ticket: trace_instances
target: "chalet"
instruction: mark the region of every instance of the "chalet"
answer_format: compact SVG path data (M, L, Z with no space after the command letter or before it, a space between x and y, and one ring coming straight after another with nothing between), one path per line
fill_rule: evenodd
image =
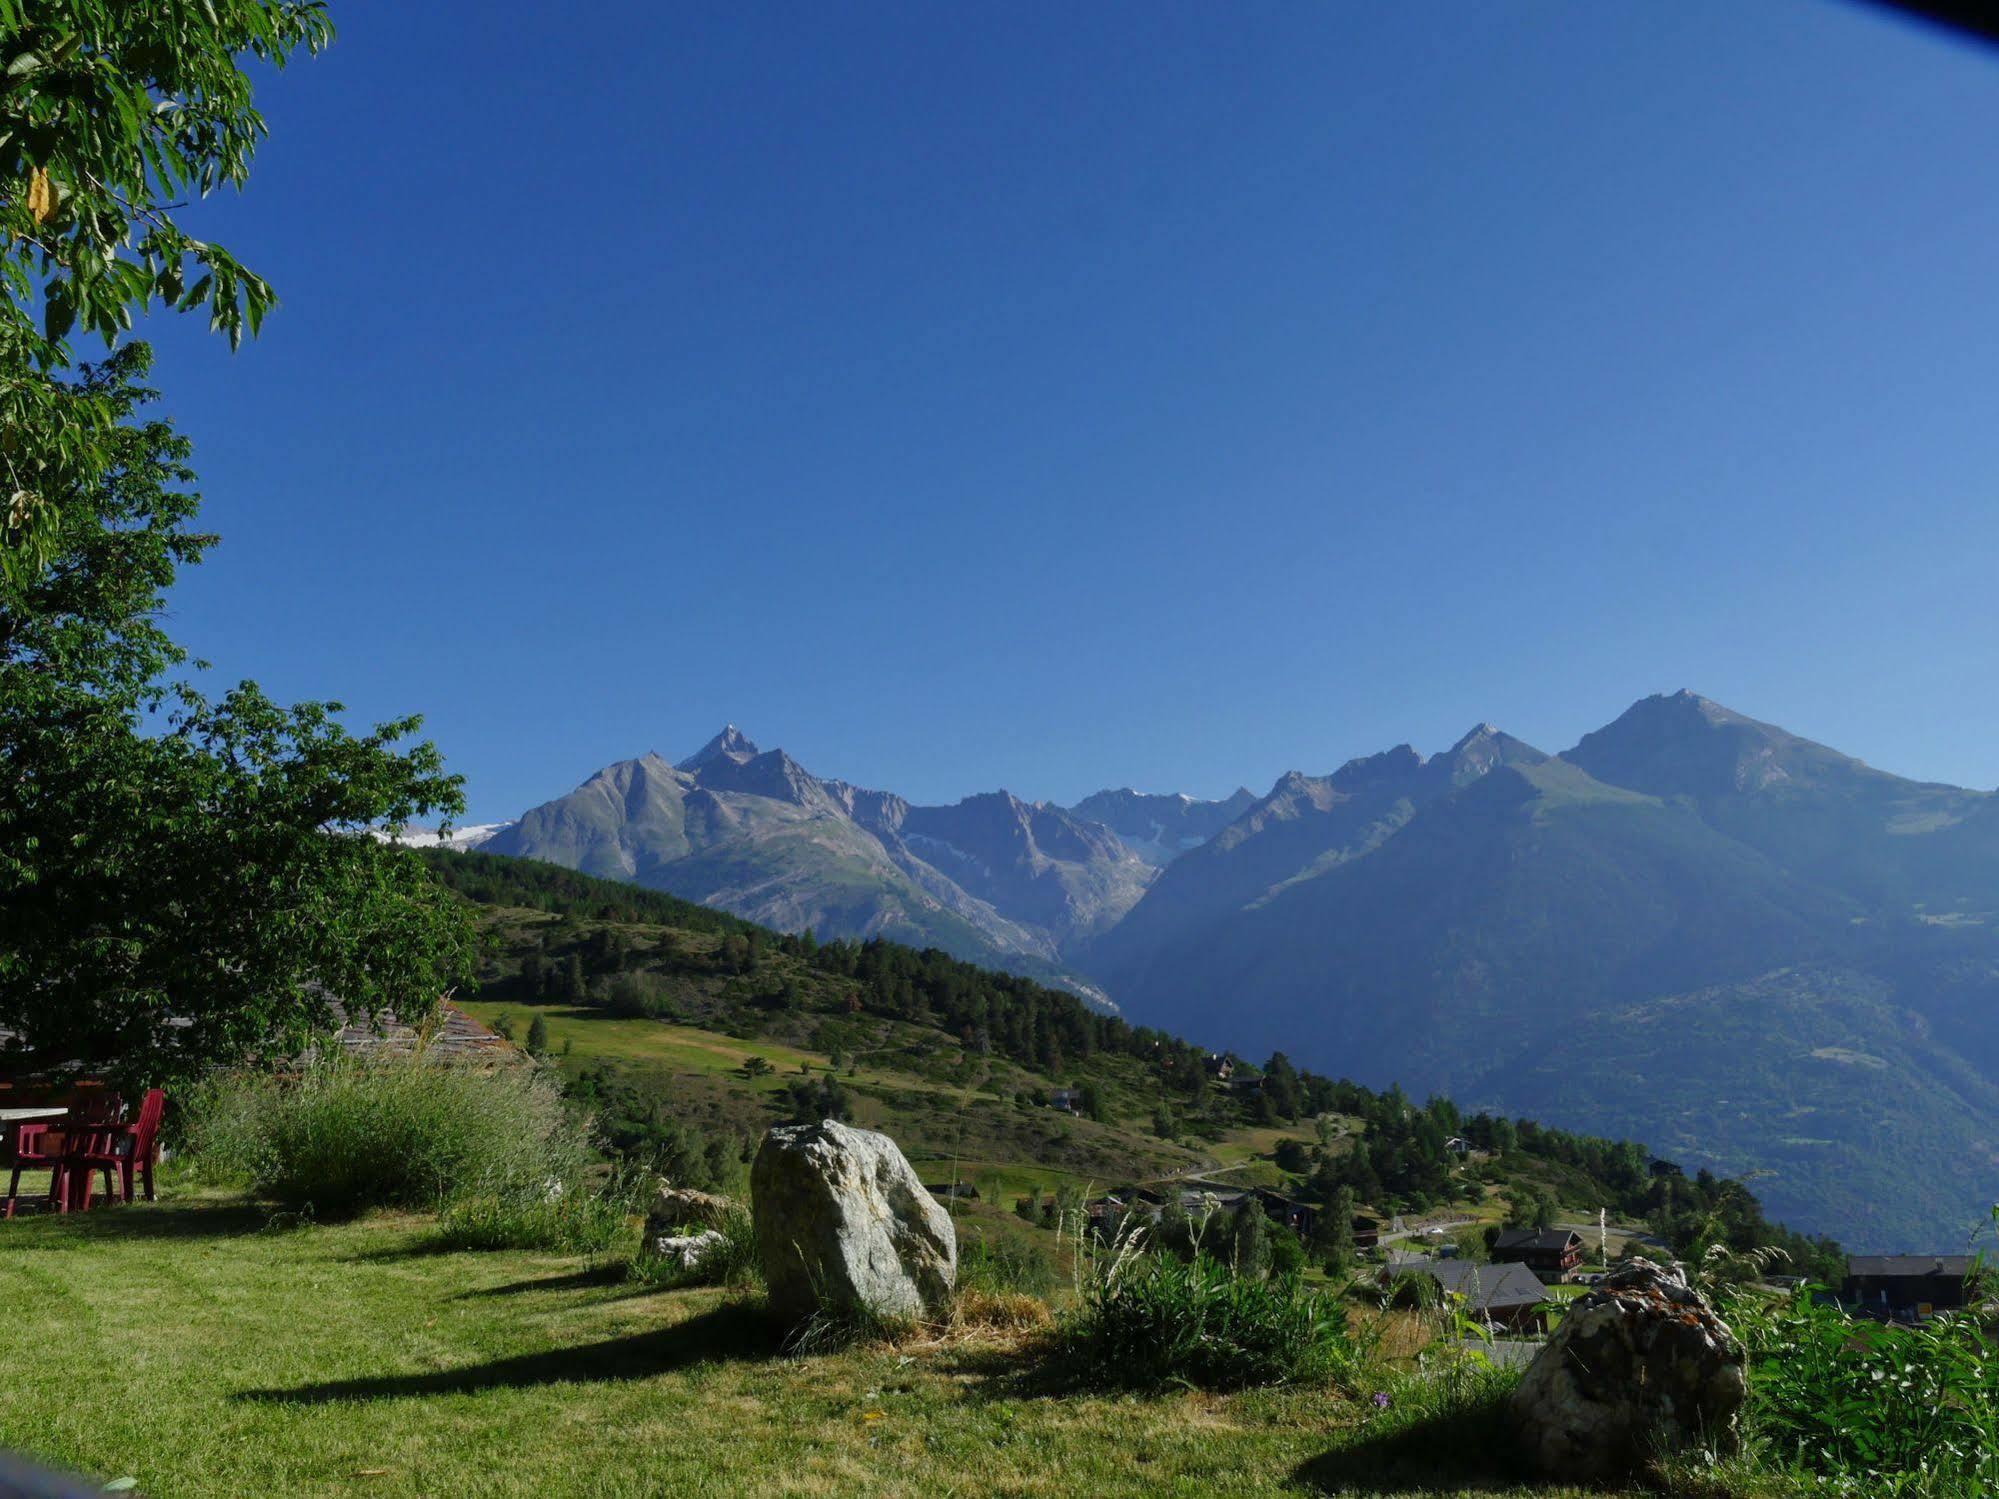
M1268 1188L1259 1187L1251 1189L1270 1219L1292 1230L1304 1238L1310 1238L1316 1219L1316 1210L1309 1205L1296 1201Z
M1565 1282L1581 1261L1583 1244L1580 1234L1568 1229L1517 1229L1501 1231L1492 1244L1492 1259L1498 1263L1516 1263L1524 1265L1545 1283Z
M1205 1058L1205 1067L1208 1075L1219 1081L1226 1081L1234 1072L1234 1061L1224 1054L1211 1054Z
M1977 1263L1972 1255L1949 1255L1850 1256L1840 1299L1849 1310L1872 1316L1907 1320L1966 1305L1966 1282Z
M1049 1092L1049 1106L1054 1109L1071 1112L1075 1112L1081 1107L1081 1097L1080 1090L1069 1088L1055 1088Z
M925 1184L924 1190L937 1200L978 1201L981 1193L973 1183L960 1181L951 1183Z
M489 1066L520 1060L521 1054L514 1044L448 1002L442 1003L421 1033L386 1010L373 1018L350 1012L342 1002L335 1000L328 1002L336 1025L331 1041L346 1055L367 1058L412 1055L420 1051L431 1060L449 1060Z
M1415 1256L1394 1255L1381 1275L1383 1285L1398 1275L1411 1272L1429 1275L1446 1294L1463 1298L1465 1311L1490 1327L1529 1332L1541 1328L1541 1309L1552 1302L1539 1277L1521 1263L1483 1264L1462 1260L1433 1260Z
M1469 1140L1462 1136L1453 1136L1444 1141L1444 1147L1447 1153L1460 1158L1468 1156L1472 1150L1472 1146Z
M1351 1234L1354 1247L1362 1250L1375 1248L1379 1245L1382 1228L1380 1220L1365 1214L1356 1214L1351 1221Z

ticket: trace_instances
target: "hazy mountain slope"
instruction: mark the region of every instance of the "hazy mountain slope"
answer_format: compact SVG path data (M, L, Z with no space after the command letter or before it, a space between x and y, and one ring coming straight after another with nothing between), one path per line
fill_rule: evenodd
M1832 1223L1855 1247L1915 1251L1962 1242L1982 1220L1999 1168L1992 1122L1999 1117L1999 1090L1932 1038L1927 1025L1882 981L1848 969L1793 968L1744 983L1649 999L1593 1015L1485 1080L1477 1093L1496 1099L1534 1098L1547 1115L1598 1131L1637 1130L1654 1150L1686 1165L1749 1178L1774 1215L1792 1222Z
M1263 901L1288 884L1317 875L1379 847L1429 801L1504 764L1535 764L1548 758L1537 749L1482 724L1445 753L1426 759L1407 745L1349 762L1330 776L1314 777L1292 771L1215 837L1166 868L1126 920L1078 953L1085 965L1111 983L1138 992L1145 990L1149 970L1160 956L1197 942L1208 924Z
M1505 765L1437 800L1372 852L1295 884L1165 946L1116 987L1143 1021L1207 1035L1227 1016L1225 1042L1254 1055L1276 1048L1362 1079L1395 1077L1418 1091L1469 1082L1569 1022L1576 1012L1622 995L1754 976L1789 961L1824 956L1850 915L1837 897L1793 887L1767 859L1720 836L1686 810L1599 783L1560 761Z
M1587 736L1563 756L1600 780L1664 797L1682 797L1718 829L1763 851L1802 877L1843 890L1871 907L1926 905L1991 913L1999 904L1999 809L1992 794L1906 779L1869 767L1860 761L1686 692L1643 699L1610 725Z
M1067 809L1073 816L1108 827L1135 856L1156 867L1162 867L1209 841L1259 800L1246 788L1239 788L1224 800L1206 801L1183 795L1156 795L1124 788L1097 792Z

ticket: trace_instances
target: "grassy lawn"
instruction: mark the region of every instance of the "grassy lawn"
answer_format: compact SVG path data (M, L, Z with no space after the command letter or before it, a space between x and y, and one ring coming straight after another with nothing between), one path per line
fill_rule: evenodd
M264 1210L173 1192L160 1205L0 1224L0 1368L6 1369L0 1444L105 1480L132 1476L151 1495L329 1494L430 1495L976 1494L1539 1493L1481 1479L1491 1455L1411 1430L1327 1389L1145 1398L1052 1392L1031 1352L988 1333L803 1359L778 1356L760 1310L717 1291L643 1291L580 1258L524 1252L429 1253L423 1218L384 1215L345 1225L273 1226Z

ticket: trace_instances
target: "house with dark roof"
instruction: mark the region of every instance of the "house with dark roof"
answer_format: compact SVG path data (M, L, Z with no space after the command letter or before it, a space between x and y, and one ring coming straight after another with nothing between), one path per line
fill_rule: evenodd
M1579 1233L1565 1229L1516 1229L1501 1231L1492 1244L1491 1252L1494 1262L1523 1264L1545 1283L1565 1282L1581 1261L1583 1242Z
M1482 1264L1464 1260L1434 1260L1414 1255L1392 1254L1380 1278L1384 1285L1400 1274L1419 1273L1434 1279L1445 1293L1462 1298L1465 1312L1491 1327L1519 1331L1536 1331L1542 1327L1542 1308L1552 1302L1540 1278L1522 1263Z
M1977 1262L1971 1254L1850 1256L1839 1300L1850 1310L1879 1318L1913 1319L1967 1305L1967 1282Z

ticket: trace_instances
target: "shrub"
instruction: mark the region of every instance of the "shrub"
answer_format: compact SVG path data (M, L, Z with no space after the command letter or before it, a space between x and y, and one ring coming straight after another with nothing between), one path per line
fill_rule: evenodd
M1078 1305L1063 1326L1062 1349L1066 1363L1080 1379L1093 1384L1154 1388L1178 1384L1210 1389L1231 1389L1315 1379L1352 1371L1356 1356L1337 1301L1308 1292L1294 1276L1255 1280L1238 1276L1228 1265L1202 1252L1190 1260L1135 1252L1128 1238L1092 1266L1081 1287Z
M672 1020L680 1018L680 1007L670 998L660 980L649 974L623 972L610 983L606 998L606 1006L615 1014L623 1017Z
M1054 1260L1039 1247L1002 1239L995 1243L982 1234L961 1246L958 1262L958 1288L964 1292L976 1291L1001 1295L1047 1296L1058 1284Z
M549 1191L540 1197L485 1193L460 1197L449 1203L440 1215L437 1242L440 1248L467 1250L521 1249L597 1253L611 1249L629 1226L630 1205L621 1193L563 1189Z
M727 1192L735 1189L742 1175L742 1143L739 1138L709 1134L676 1115L685 1100L664 1079L644 1072L625 1072L598 1063L582 1070L568 1086L569 1097L592 1112L592 1135L597 1146L632 1170L662 1176L678 1186Z
M1836 1480L1844 1493L1950 1495L1994 1492L1999 1486L1999 1362L1972 1321L1950 1316L1917 1326L1869 1323L1803 1294L1773 1305L1749 1294L1731 1299L1726 1312L1750 1354L1750 1394L1747 1416L1753 1433L1781 1458Z
M589 1156L582 1128L566 1109L554 1082L538 1069L515 1067L490 1072L418 1059L366 1062L335 1056L293 1079L246 1071L217 1076L195 1092L187 1116L188 1149L199 1171L211 1179L233 1181L296 1210L339 1216L379 1206L434 1208L455 1197L481 1195L516 1201L543 1197L550 1183L573 1184Z
M1441 1286L1433 1276L1416 1270L1403 1270L1393 1275L1382 1292L1382 1304L1390 1308L1408 1310L1427 1310L1437 1308L1441 1303Z
M714 1226L723 1236L723 1242L710 1250L693 1269L683 1268L675 1259L651 1253L650 1244L642 1244L626 1265L627 1278L642 1284L662 1288L717 1285L739 1287L761 1283L761 1269L751 1213L741 1205L732 1205Z

